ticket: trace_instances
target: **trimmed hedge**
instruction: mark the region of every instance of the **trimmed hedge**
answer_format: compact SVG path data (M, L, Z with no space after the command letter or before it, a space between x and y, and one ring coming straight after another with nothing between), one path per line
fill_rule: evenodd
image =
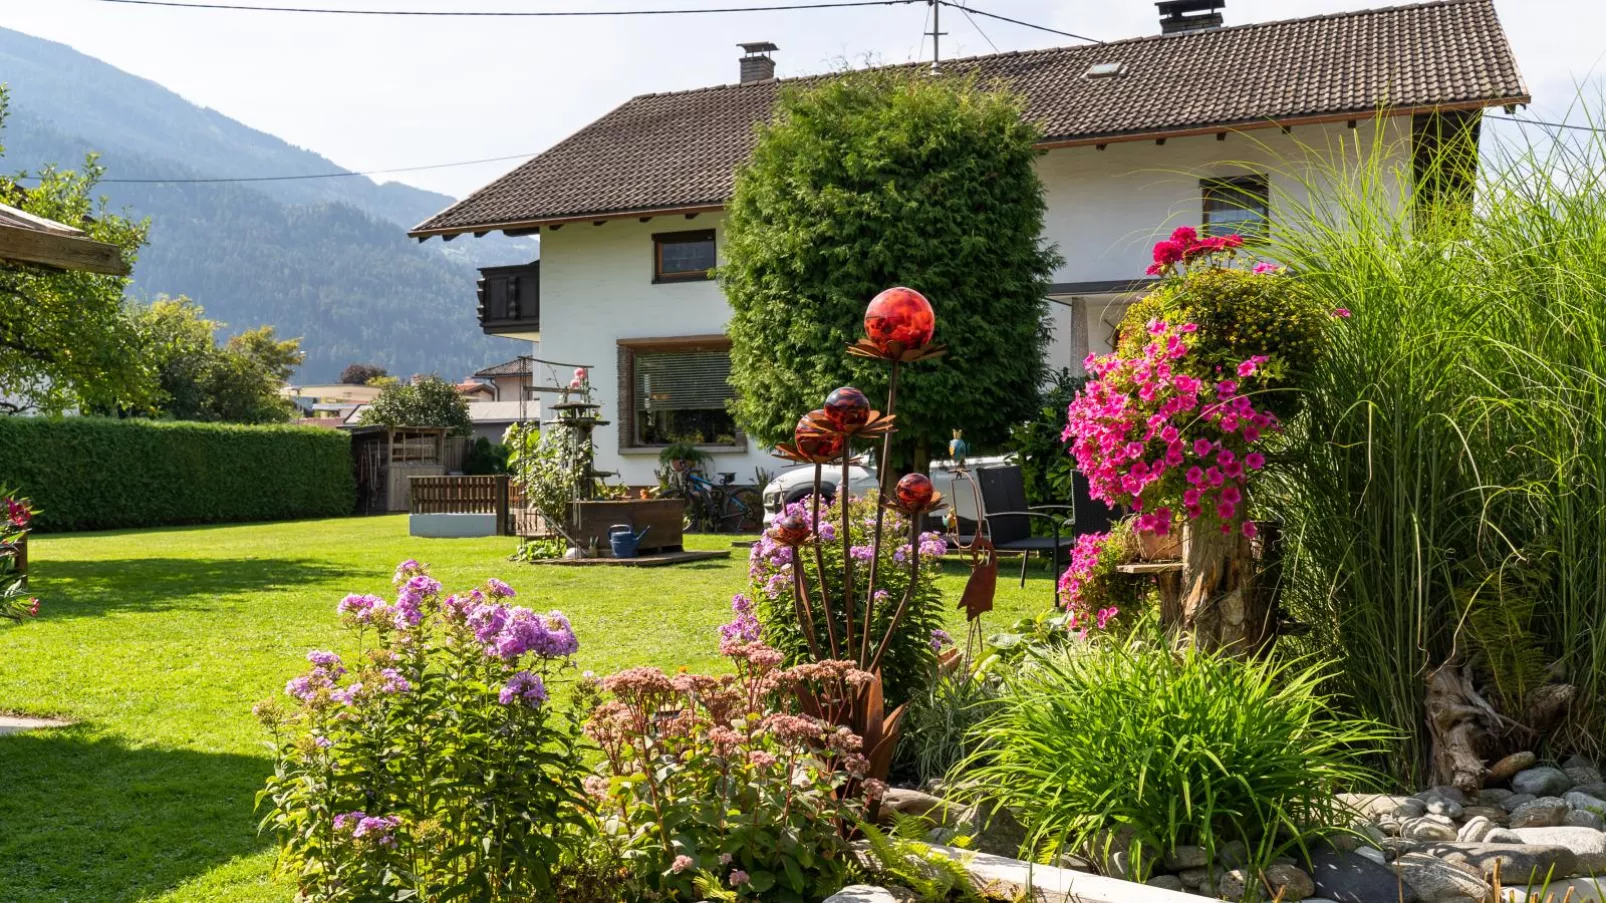
M355 488L349 436L339 431L313 427L259 426L78 417L57 419L0 416L0 484L31 498L40 512L33 523L42 532L223 522L259 521L350 515L355 509Z

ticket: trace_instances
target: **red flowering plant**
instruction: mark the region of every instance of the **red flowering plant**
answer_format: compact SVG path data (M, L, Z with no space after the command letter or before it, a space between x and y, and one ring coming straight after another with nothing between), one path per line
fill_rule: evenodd
M827 897L847 884L852 863L844 829L863 817L868 802L886 791L884 783L864 777L870 768L859 736L847 728L803 712L799 698L850 698L874 677L848 661L820 661L782 668L783 654L765 644L734 639L721 645L736 673L718 677L681 673L672 676L654 668L636 667L599 680L593 688L603 694L585 729L605 754L604 774L587 780L604 831L630 863L631 898L682 901L719 898L807 901Z
M1065 438L1096 499L1134 510L1136 531L1165 534L1186 520L1226 533L1256 534L1255 524L1247 518L1250 477L1267 465L1267 445L1282 432L1284 419L1297 409L1298 374L1321 354L1328 317L1296 280L1260 265L1249 271L1231 266L1243 241L1236 236L1203 237L1184 226L1155 246L1153 272L1169 277L1154 292L1128 309L1114 354L1089 357L1085 364L1092 378L1069 407Z
M20 498L0 487L0 499L4 499L4 520L0 520L0 620L19 622L38 615L39 600L26 592L26 576L23 570L25 539L31 528L33 516L36 512L27 499Z

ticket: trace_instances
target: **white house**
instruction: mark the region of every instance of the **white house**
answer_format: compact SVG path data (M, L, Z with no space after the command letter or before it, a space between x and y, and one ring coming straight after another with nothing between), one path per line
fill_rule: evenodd
M1445 133L1473 154L1482 110L1526 104L1530 99L1490 0L1456 0L1222 28L1219 2L1161 1L1161 34L1122 41L945 61L944 69L1007 81L1045 132L1038 168L1047 193L1046 236L1065 256L1051 292L1055 330L1050 365L1077 368L1088 351L1106 349L1122 309L1140 290L1156 235L1183 222L1225 232L1277 223L1279 206L1303 196L1298 163L1342 145L1382 148L1394 164L1420 161L1445 147ZM599 431L599 465L631 484L653 484L658 451L671 436L695 435L715 457L715 470L747 474L778 461L743 437L727 415L728 303L706 271L717 263L733 171L752 150L755 123L770 116L777 90L771 44L752 44L740 61L741 83L633 98L547 151L411 230L420 239L496 232L541 235L541 261L524 266L486 269L480 287L480 318L486 332L536 342L535 354L588 364L612 425Z

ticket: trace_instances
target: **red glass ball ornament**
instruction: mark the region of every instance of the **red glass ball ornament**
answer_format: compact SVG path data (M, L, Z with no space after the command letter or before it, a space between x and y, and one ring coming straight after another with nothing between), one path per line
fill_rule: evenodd
M924 511L930 504L934 494L934 487L929 477L919 473L910 473L901 478L895 486L894 493L900 507L910 511Z
M823 410L828 421L839 431L847 431L861 427L869 420L870 404L864 393L854 387L840 387L830 393L825 402Z
M800 545L810 538L812 531L807 520L801 516L793 514L780 517L773 522L769 532L772 539L784 545L793 546Z
M932 341L935 327L934 312L931 304L920 292L904 287L894 287L881 292L872 299L865 313L864 326L867 338L882 351L888 351L893 342L899 344L903 350L923 347Z
M799 420L794 433L794 446L802 455L816 461L827 462L841 458L846 441L844 436L820 427L813 422L814 418L827 419L824 411L820 410L805 416Z

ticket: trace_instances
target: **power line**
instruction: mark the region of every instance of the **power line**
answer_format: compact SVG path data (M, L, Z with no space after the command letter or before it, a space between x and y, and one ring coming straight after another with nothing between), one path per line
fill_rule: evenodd
M164 178L111 178L97 180L97 184L119 183L124 184L187 184L269 182L366 176L405 172L411 172L528 158L535 156L535 152L444 163L374 170L292 175L244 177Z
M962 4L959 8L969 22L988 44L992 50L996 53L1000 52L998 48L990 38L971 15L971 11Z
M967 12L1034 29L1096 44L1103 44L1101 40L1073 33L1052 28L986 11L979 8L968 8L960 5L952 0L936 0L940 4L960 9Z
M829 2L796 3L768 6L618 10L519 11L469 10L393 10L250 5L180 0L95 0L99 2L141 6L188 9L374 16L453 17L604 17L651 16L782 11L903 5L919 0L833 0Z
M1575 124L1551 122L1517 117L1485 113L1486 118L1513 122L1521 124L1534 125L1563 129L1594 132L1606 132L1606 128Z

